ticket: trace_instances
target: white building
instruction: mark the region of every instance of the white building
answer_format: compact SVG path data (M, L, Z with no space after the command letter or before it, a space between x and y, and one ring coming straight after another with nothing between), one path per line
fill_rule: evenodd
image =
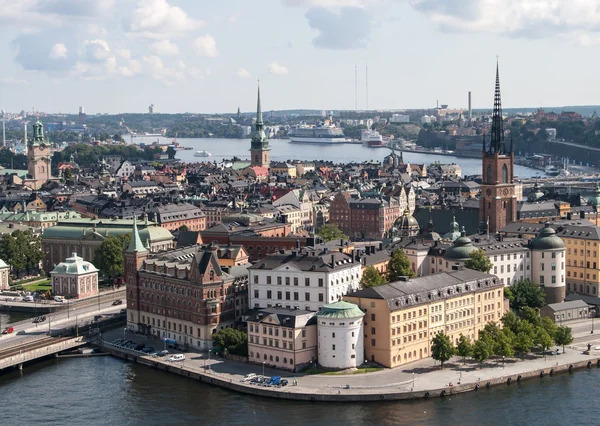
M318 362L320 366L333 369L341 369L356 368L364 362L364 335L363 318L365 314L356 304L340 301L326 305L317 313L318 350Z
M431 117L427 115L423 115L420 120L421 124L427 124L431 123Z
M361 274L361 265L352 256L337 252L318 251L308 248L304 248L293 251L283 251L269 255L263 259L258 261L248 269L250 277L249 302L249 308L283 307L295 309L302 309L315 312L320 310L324 305L338 301L346 294L359 289Z
M565 272L565 244L563 240L557 236L555 231L547 222L544 227L540 232L531 242L532 258L532 280L544 288L546 295L546 300L548 304L559 303L564 301L566 295Z
M393 114L391 118L390 119L390 123L406 123L410 121L410 119L408 115L402 114Z
M135 168L129 161L125 160L121 164L117 169L114 176L122 179L125 178L128 178L132 176L135 170Z
M10 266L5 263L1 258L0 261L0 290L9 289L9 282Z
M98 269L91 263L73 253L71 257L67 258L64 262L59 263L50 273L52 277L52 288L53 294L73 298L78 298L92 296L98 294Z

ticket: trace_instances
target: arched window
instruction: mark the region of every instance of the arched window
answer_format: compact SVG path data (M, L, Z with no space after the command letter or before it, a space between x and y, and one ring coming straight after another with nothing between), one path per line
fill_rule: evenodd
M259 161L259 155L255 155L255 162L258 163Z
M493 180L493 171L492 166L490 163L487 168L487 183L490 183L488 184L494 183Z
M502 183L508 183L508 169L506 164L505 163L502 167Z

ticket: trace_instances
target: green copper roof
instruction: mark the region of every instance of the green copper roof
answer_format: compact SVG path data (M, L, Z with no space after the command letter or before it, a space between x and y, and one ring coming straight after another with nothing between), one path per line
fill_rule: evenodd
M43 124L40 122L39 117L36 122L33 125L33 130L32 145L37 145L44 142Z
M260 86L258 86L257 107L257 114L256 118L255 131L253 136L251 140L251 149L269 149L268 139L264 130L264 126L263 122L260 95Z
M143 244L138 231L136 218L134 215L133 224L133 228L129 246L125 252L146 252L147 250Z
M463 225L463 229L459 238L454 241L454 244L447 249L444 254L444 258L450 260L461 260L468 259L471 252L478 249L473 245L471 240L467 236Z
M530 247L534 250L543 250L564 249L565 245L564 241L559 237L557 236L555 231L547 221L544 228L540 232L530 243Z
M339 319L348 318L354 318L363 317L364 313L357 305L343 301L339 301L331 304L324 305L321 309L317 314L318 317L335 318Z

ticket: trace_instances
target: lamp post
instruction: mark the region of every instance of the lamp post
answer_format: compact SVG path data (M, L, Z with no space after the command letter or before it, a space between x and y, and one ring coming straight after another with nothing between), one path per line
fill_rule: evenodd
M368 360L365 359L365 375L368 371L368 366L367 368Z
M265 374L265 363L263 360L262 365L263 368L262 369L262 375L264 378Z
M124 335L123 340L126 340L126 333L127 329L126 326L123 330L124 334L123 333L123 337Z

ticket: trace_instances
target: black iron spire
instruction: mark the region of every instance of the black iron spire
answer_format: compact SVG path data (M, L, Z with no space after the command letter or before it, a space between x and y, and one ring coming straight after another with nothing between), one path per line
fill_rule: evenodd
M492 118L491 137L489 153L494 153L505 154L506 152L504 139L503 122L502 115L501 98L498 61L497 63L496 76L494 102L494 106Z

